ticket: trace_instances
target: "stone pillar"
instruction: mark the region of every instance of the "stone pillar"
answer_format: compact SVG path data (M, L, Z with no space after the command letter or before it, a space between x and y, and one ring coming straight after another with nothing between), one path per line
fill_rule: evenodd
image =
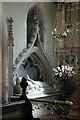
M2 18L1 20L2 16L2 3L0 1L0 105L2 104ZM2 110L0 106L0 108L0 120L1 120L2 116Z
M10 99L13 94L13 48L14 44L13 41L14 43L13 34L12 28L13 30L12 26L13 20L11 16L8 20L8 51L9 57L8 61L9 59L8 64L9 62L8 67L8 97L10 102Z

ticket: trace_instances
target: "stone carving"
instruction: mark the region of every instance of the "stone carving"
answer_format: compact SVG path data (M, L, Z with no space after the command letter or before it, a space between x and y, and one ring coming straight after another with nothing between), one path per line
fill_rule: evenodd
M15 59L13 67L13 71L16 69L17 65L20 61L20 60L23 56L23 55L27 50L25 47L19 54L17 58Z
M11 16L9 20L8 18L8 46L14 46L14 42L13 33L12 29L13 30L12 26L13 20Z
M16 84L14 86L14 95L18 95L22 93L22 91L20 85L20 79L17 77L15 80Z

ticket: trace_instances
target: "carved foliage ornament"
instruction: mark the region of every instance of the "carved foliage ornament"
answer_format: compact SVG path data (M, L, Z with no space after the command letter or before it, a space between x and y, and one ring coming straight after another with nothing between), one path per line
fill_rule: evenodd
M12 32L13 28L12 26L13 20L11 16L8 20L8 46L14 46L14 41L13 34L13 30Z

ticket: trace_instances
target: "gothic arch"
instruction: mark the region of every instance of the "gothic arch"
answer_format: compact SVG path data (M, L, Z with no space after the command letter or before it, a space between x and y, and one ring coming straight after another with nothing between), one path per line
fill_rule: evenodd
M28 49L26 53L25 51L25 53L18 64L17 63L17 67L14 71L14 75L16 75L18 71L18 68L19 70L21 65L25 65L27 61L28 57L29 58L33 59L33 63L34 67L36 64L39 68L40 72L39 76L40 74L42 78L44 75L43 81L51 85L53 80L52 71L50 64L48 60L46 60L46 57L41 54L40 50L38 50L38 49L34 47L35 48Z
M40 10L37 6L35 6L33 7L29 10L28 14L27 22L29 21L30 23L29 22L27 29L28 27L27 31L29 32L29 27L30 29L31 30L29 36L30 34L30 39L28 35L27 41L28 39L28 43L27 48L24 48L23 50L18 56L14 62L14 66L13 64L14 70L14 77L17 73L18 75L18 70L19 70L21 65L23 65L24 67L24 64L26 69L27 64L27 60L29 57L32 61L32 66L35 68L36 67L35 71L36 70L37 70L38 76L39 79L39 76L42 77L42 81L43 81L49 84L49 85L53 85L54 82L53 73L52 67L48 57L46 54L43 45L44 47L44 37L43 35L43 40L42 42L40 30L40 26L44 27L44 25L38 25L42 22L43 24L43 22L42 18L39 17L43 17L39 15L41 15ZM29 20L33 20L33 25L32 23L31 25L32 21L30 22ZM34 17L34 14L36 19L35 20L33 19ZM39 14L35 14L35 12L37 13ZM26 72L24 75L25 77ZM31 14L31 16L29 16L30 14ZM32 14L30 13L32 12ZM28 18L30 17L30 19ZM39 80L38 78L37 80Z

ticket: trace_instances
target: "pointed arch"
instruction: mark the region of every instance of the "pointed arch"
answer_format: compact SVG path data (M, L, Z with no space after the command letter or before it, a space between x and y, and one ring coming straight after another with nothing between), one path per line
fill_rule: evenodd
M15 75L22 76L20 75L24 76L28 73L30 77L34 80L41 80L42 77L42 81L43 81L49 84L49 85L53 85L54 81L52 67L48 57L46 53L45 54L44 46L44 26L43 17L39 8L36 4L34 7L33 5L33 7L29 9L27 16L27 30L25 30L29 32L26 32L28 36L27 39L27 48L23 49L23 50L16 59L14 63L15 63L14 66L14 77ZM34 15L38 15L38 21L35 21L34 16ZM22 70L19 73L21 74L18 74L18 70ZM41 35L43 36L43 40L41 39ZM32 29L35 32L33 33L32 34ZM41 33L43 31L42 35L40 32L41 29ZM29 36L33 38L30 39ZM24 75L23 73L24 70ZM31 75L33 74L34 76ZM42 26L43 28L41 28ZM28 65L30 66L27 66Z

